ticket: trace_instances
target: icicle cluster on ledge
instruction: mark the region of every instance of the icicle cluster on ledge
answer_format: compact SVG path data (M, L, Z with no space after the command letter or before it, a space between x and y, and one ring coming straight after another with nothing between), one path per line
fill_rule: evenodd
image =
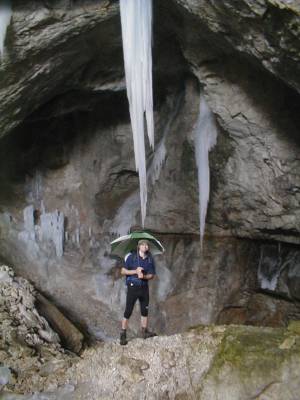
M151 147L154 147L153 97L152 88L152 0L120 0L121 21L124 59L127 91L134 145L134 149L136 170L139 172L140 194L142 225L144 224L146 214L147 194L147 185L146 162L144 135L144 114L146 114L147 127L147 131Z

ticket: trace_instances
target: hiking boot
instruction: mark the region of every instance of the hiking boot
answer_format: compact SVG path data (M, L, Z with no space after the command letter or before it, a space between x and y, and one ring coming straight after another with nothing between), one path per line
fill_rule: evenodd
M120 345L127 345L128 341L127 340L126 334L126 330L122 330L120 334Z
M145 339L152 337L157 336L157 334L148 330L147 328L142 328L142 338Z

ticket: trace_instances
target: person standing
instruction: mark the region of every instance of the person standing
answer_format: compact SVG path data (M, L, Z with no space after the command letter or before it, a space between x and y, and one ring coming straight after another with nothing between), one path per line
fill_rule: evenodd
M126 306L122 323L122 328L120 336L120 344L125 345L128 343L126 333L128 326L128 322L136 302L139 299L141 315L141 324L142 336L145 340L150 337L156 336L156 334L148 330L148 317L149 295L149 289L148 282L154 278L156 273L154 261L149 249L149 242L146 240L139 240L137 248L137 252L130 253L125 262L125 267L122 267L121 272L122 275L126 276L127 293L126 302Z

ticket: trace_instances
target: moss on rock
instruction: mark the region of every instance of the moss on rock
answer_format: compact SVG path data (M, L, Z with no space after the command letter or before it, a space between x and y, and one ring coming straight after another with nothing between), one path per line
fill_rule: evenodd
M289 331L287 332L290 332L294 334L300 335L300 321L291 321L288 326L287 330Z
M285 385L285 380L286 370L290 371L297 365L299 369L300 349L300 342L299 337L291 336L288 330L281 328L280 329L243 326L230 326L225 332L223 338L209 370L204 380L201 385L201 394L203 391L204 397L215 392L215 399L221 399L220 394L220 386L226 389L222 393L222 399L237 398L251 398L261 391L266 391L270 390L274 384ZM288 346L283 345L287 340L290 342Z

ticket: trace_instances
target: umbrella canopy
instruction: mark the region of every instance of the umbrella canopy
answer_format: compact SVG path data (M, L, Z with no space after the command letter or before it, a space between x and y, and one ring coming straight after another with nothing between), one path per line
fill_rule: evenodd
M132 233L120 237L111 242L111 254L116 255L122 258L127 254L132 251L137 250L138 241L143 239L149 241L149 250L152 255L162 254L164 252L164 248L160 242L152 235L146 232L132 232Z

